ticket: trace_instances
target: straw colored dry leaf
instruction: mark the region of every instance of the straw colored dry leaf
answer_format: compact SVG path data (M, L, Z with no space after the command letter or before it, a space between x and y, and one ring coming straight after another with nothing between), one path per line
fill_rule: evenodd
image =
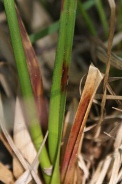
M112 160L112 157L110 156L105 159L103 167L102 167L102 170L100 171L98 180L96 181L96 183L94 183L94 184L103 184L104 179L108 171L109 168ZM93 184L93 183L92 184Z
M67 146L65 153L63 162L62 167L61 173L62 177L62 181L63 181L65 177L65 182L66 184L71 183L73 175L74 169L74 165L76 162L76 155L77 155L80 142L82 135L87 119L89 113L93 100L94 96L99 85L103 77L97 68L93 66L90 66L84 89L82 94L81 98L76 114L74 121L73 126L71 130Z
M113 128L112 129L110 132L104 132L105 135L107 135L102 137L102 142L109 140L111 137L111 141L112 139L115 140L117 139L115 137L117 132L119 128L119 125L117 125Z
M14 184L14 178L12 172L5 166L1 163L0 164L0 181L7 184Z
M8 132L4 126L5 119L4 121L4 119L3 108L1 100L1 97L0 100L0 125L3 132L8 142L16 156L22 165L24 169L28 171L28 169L31 174L30 174L28 178L27 174L24 174L24 176L21 176L25 178L26 175L27 177L28 182L30 180L31 182L33 176L33 180L34 179L36 183L40 184L39 179L39 178L36 172L37 168L38 157L43 147L43 145L44 145L47 138L47 134L48 135L47 133L41 145L40 144L40 148L38 152L31 165L29 165L29 163L24 159L22 154L21 153L17 148L14 143L11 137ZM49 169L52 170L52 169L53 168Z
M23 184L21 183L28 184L28 183L31 184L29 183L31 180L31 174L29 170L27 170L16 180L15 184Z
M29 164L31 164L36 156L37 153L36 152L34 145L33 144L29 133L27 127L26 127L26 123L23 115L23 116L22 107L21 107L20 99L19 98L16 99L16 108L15 109L14 131L13 131L13 139L14 139L14 142L17 148L18 148L23 156L28 161ZM21 169L19 170L19 168L21 168L21 164L20 163L16 161L16 159L14 159L14 161L13 161L13 170L14 170L14 174L17 179L22 174L23 171L23 167L21 172ZM18 169L16 169L17 167Z
M80 97L82 93L81 89L81 86L84 78L86 75L83 75L83 76L80 81L79 89Z
M30 183L28 184L32 183L32 184L34 183L29 181L33 180L31 178L31 174L29 170L26 170L22 176L16 181L16 184L21 184L22 183L27 184ZM36 172L32 171L33 177L34 179L36 184L42 184L41 180L40 179L35 173Z
M112 107L114 109L120 112L122 112L122 110L118 108Z
M29 174L30 172L29 177L26 173L21 176L20 181L24 179L23 178L25 179L25 175L27 178L26 178L28 183L29 182L32 180L32 175L33 177L33 178L37 184L40 184L40 181L38 176L35 172L35 170L34 172L35 168L36 162L34 161L38 159L35 158L32 164L32 166L34 162L35 165L33 167L29 165L27 161L25 160L24 159L20 152L19 151L14 144L13 140L12 139L5 128L3 124L1 122L1 127L4 134L9 143L15 154L19 160L23 167L27 172L27 174L29 169ZM42 148L45 141L45 139L41 146L39 151L39 153ZM18 182L18 181L19 180L15 181ZM2 119L3 121L3 118Z
M122 80L122 77L109 77L108 81L111 82L115 81Z
M31 165L27 166L30 168L24 172L18 179L15 183L18 184L20 184L24 182L24 184L28 184L32 179L31 174L33 177L33 178L37 184L42 184L42 183L39 177L36 173L37 169L38 158L46 141L47 140L48 132L47 132L42 143L38 152L36 156ZM49 171L51 174L52 170L52 166L49 170L48 168L48 171L47 171L49 175Z
M27 162L23 157L21 153L17 148L14 143L11 137L6 129L4 125L5 123L5 121L4 116L2 102L0 97L0 125L5 137L6 137L7 140L12 149L16 156L19 160L25 170L28 170L29 166ZM32 180L32 177L31 178Z
M122 168L119 172L118 177L116 183L120 183L118 182L122 181Z
M122 40L122 32L118 32L120 33L116 33L114 36L113 41L112 48L119 44ZM106 42L104 44L106 47L108 43Z
M81 170L83 170L84 176L86 179L87 179L89 175L89 171L86 165L82 155L80 153L78 156L79 161L78 159L78 165Z
M116 138L114 144L115 149L118 149L122 143L122 121L120 125L119 123L119 129L118 127Z
M33 177L36 183L37 184L42 184L41 180L40 179L35 173L32 169L31 173L30 170L29 169L25 171L18 179L19 180L16 180L15 184L23 184L21 183L28 184L28 183L31 184L32 183L33 184L33 182L29 182L32 180L31 174L32 172L33 173Z
M108 81L110 68L111 64L111 51L114 34L115 24L115 17L116 19L115 12L115 5L114 0L108 0L111 12L110 17L110 23L109 36L108 40L107 53L106 71L105 72L103 84L103 95L101 105L101 111L99 120L96 130L96 138L99 134L99 129L101 128L100 126L103 121L104 117L104 110L106 102L107 88Z
M15 154L19 159L25 169L28 169L28 167L26 163L26 162L23 157L19 151L16 147L11 137L6 129L4 125L5 123L4 115L3 111L3 107L2 102L0 97L0 125L5 137L6 137L6 138L8 142Z
M122 96L108 95L106 95L106 99L109 100L122 100ZM103 98L103 94L96 94L95 97L95 99L102 99Z
M111 176L109 184L116 184L116 183L118 176L119 171L121 164L120 152L117 150L114 154L114 163L113 164Z
M104 161L102 161L104 160L100 161L95 171L95 173L94 171L91 177L91 180L89 184L95 184L97 182L98 178L99 174L100 175Z
M95 124L84 128L84 133L89 131L94 128L97 124Z

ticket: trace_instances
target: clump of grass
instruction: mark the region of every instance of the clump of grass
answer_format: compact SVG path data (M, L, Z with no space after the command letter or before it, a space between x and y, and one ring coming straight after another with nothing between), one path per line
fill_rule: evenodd
M36 34L31 35L30 38L32 43L43 37L59 30L58 42L56 52L50 99L48 130L49 131L48 138L48 150L45 144L41 152L37 154L40 164L45 184L64 183L62 184L72 183L72 184L79 180L85 183L89 182L91 184L95 183L99 184L107 181L111 184L120 182L122 178L121 159L121 134L122 130L121 126L116 126L114 121L112 129L107 121L110 117L105 116L104 111L106 104L106 100L110 99L121 100L121 96L115 96L108 82L113 80L117 80L121 78L109 78L110 67L111 63L115 67L120 68L121 62L119 58L111 52L114 33L115 19L115 5L114 1L109 1L111 9L110 28L107 49L100 40L95 41L96 55L100 60L106 63L106 71L104 77L103 94L96 94L98 88L103 76L97 68L93 66L90 66L82 95L76 112L74 120L72 118L73 125L70 129L70 134L68 131L68 142L65 149L63 145L61 148L62 134L66 104L67 86L71 57L73 41L75 22L76 17L77 1L67 0L63 1L62 0L60 21L58 21L42 31ZM44 102L43 87L37 61L31 45L21 20L19 13L16 12L14 0L4 0L4 4L10 32L12 46L13 48L22 94L24 101L24 107L30 133L34 144L38 152L39 150L41 145L44 141L43 135L40 126L41 119L40 110L40 104ZM82 4L79 0L78 3L78 11L82 16L88 29L89 33L95 36L99 34L97 31L87 10L96 5L104 31L106 38L108 34L108 24L106 21L105 13L101 1L92 1L90 0ZM92 105L101 113L95 117L93 115L88 117ZM63 150L64 156L60 162L61 149ZM34 162L29 168L32 175ZM108 146L109 136L113 145ZM105 144L107 148L105 152L101 151L104 147L105 151ZM93 104L94 100L100 107L99 109L97 105ZM106 126L111 128L106 132ZM96 100L101 99L101 104ZM12 149L16 150L13 143ZM89 124L92 126L87 126L87 119ZM115 120L120 116L115 116ZM91 171L94 166L94 172ZM110 93L108 96L107 89ZM121 111L119 108L115 110ZM43 2L45 6L47 5Z

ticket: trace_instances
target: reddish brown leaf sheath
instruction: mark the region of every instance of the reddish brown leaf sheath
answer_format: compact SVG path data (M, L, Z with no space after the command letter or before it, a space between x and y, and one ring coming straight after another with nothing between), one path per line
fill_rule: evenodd
M76 162L79 145L82 135L87 119L92 103L95 93L102 79L102 76L97 68L90 66L88 75L86 81L85 85L80 101L76 114L74 121L73 126L70 133L69 138L65 152L64 157L64 159L61 168L61 181L64 183L62 184L67 184L71 183L74 171L74 166Z
M69 139L67 144L68 146L66 148L66 152L65 150L66 154L65 153L63 161L62 165L61 170L62 181L63 181L65 176L68 165L72 154L73 149L75 145L77 138L80 128L80 127L82 124L82 122L86 112L86 110L88 106L91 95L90 93L92 93L91 89L88 94L87 92L84 97L85 98L81 98L78 108L75 118L74 123L73 122L74 126L72 128L70 135L70 139ZM75 156L76 158L76 155Z
M43 95L43 85L40 71L37 59L35 53L28 36L22 21L18 11L17 9L18 22L19 22L20 31L22 39L24 49L27 60L27 64L30 77L32 88L34 95L37 108L40 120L41 126L42 124L42 129L44 129L46 131L45 129L47 129L47 125L48 117L47 112L48 112L47 108L47 104L45 99Z

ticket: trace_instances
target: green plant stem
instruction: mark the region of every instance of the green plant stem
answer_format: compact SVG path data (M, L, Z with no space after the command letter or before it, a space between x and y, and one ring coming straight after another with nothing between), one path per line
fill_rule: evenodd
M4 0L5 11L6 13L8 24L10 32L11 41L15 58L18 74L19 79L23 97L25 105L25 107L28 123L29 129L35 146L38 151L40 147L40 146L43 141L43 136L40 128L39 121L38 117L35 103L32 90L31 84L30 80L27 66L26 61L26 59L23 47L21 38L20 33L17 17L15 7L14 0ZM47 184L50 182L50 178L46 173L45 175L44 169L49 169L51 166L46 149L45 145L39 157L40 164L42 169L45 182Z
M91 0L87 0L87 1L83 3L83 6L85 10L87 10L91 8L91 7L95 5L95 1ZM79 1L80 1L81 0L79 0Z
M49 138L48 140L49 152L51 160L54 166L54 170L53 175L51 181L52 184L55 183L60 183L59 176L59 163L60 151L60 147L62 132L63 122L65 109L66 99L66 92L68 76L69 67L71 60L71 55L73 39L75 22L76 13L77 1L67 0L63 1L62 0L62 5L60 21L59 34L58 43L56 53L55 63L54 67L53 80L51 91L50 105L49 116Z
M95 0L97 9L98 10L99 16L101 20L101 22L103 26L106 38L107 38L108 34L108 23L106 18L105 11L103 8L103 6L101 0Z
M42 30L36 33L32 33L29 37L30 37L31 43L34 43L38 40L55 32L59 30L59 21L61 20L59 20L55 22L50 25ZM94 5L95 5L95 1L91 0L88 1L83 3L83 6L84 10L88 10L89 9ZM79 11L78 14L80 13Z
M83 17L88 28L88 32L89 30L91 34L95 36L97 35L97 33L92 21L91 20L91 19L86 10L84 9L83 5L84 4L80 2L82 1L78 1L78 8L80 12Z
M59 27L59 21L56 21L56 22L52 24L46 28L41 31L37 33L31 34L30 37L31 43L33 43L37 41L37 40L49 35L57 31L58 31Z

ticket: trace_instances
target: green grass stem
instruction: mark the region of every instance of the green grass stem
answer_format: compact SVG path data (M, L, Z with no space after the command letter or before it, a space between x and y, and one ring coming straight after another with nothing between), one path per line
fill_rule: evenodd
M33 33L29 36L30 38L31 43L34 43L40 39L44 37L54 33L58 31L59 29L59 22L60 20L57 21L48 26L42 30L36 33ZM91 0L88 1L83 3L83 6L84 10L88 10L89 9L93 6L95 5L95 1Z
M49 152L51 160L54 166L54 172L51 181L52 184L55 183L60 183L59 174L59 167L60 147L61 139L64 115L66 102L66 92L68 76L68 73L71 60L71 56L73 39L75 22L76 12L77 1L67 0L63 1L62 0L62 4L60 22L59 32L58 43L56 53L55 63L54 67L53 80L52 84L50 101L49 120L49 138L48 140Z
M45 28L39 32L38 33L34 33L30 35L30 39L31 43L33 43L40 39L53 33L57 31L58 31L59 27L59 21L56 21L56 22Z
M26 58L23 47L20 32L17 17L16 13L14 0L4 0L4 5L8 23L9 28L10 32L11 41L15 58L18 74L19 79L23 97L25 105L26 115L27 115L28 123L32 139L37 150L39 150L40 146L43 141L43 136L40 128L39 121L38 117L35 103L32 90L31 84L28 71L26 60ZM50 162L47 152L46 147L44 146L40 155L39 159L45 181L46 184L48 184L50 181L50 177L46 174L44 173L44 169L49 168L50 168L51 165Z
M106 39L108 36L108 20L107 22L105 11L102 4L101 0L95 0L96 5L99 15L104 31Z
M92 21L88 13L84 8L83 3L80 1L78 1L78 7L79 11L83 17L84 20L88 28L88 30L93 36L97 36L97 33Z
M95 1L91 0L87 0L87 1L83 3L83 6L85 10L87 10L91 8L91 7L95 5ZM79 0L79 1L80 1L81 0Z

